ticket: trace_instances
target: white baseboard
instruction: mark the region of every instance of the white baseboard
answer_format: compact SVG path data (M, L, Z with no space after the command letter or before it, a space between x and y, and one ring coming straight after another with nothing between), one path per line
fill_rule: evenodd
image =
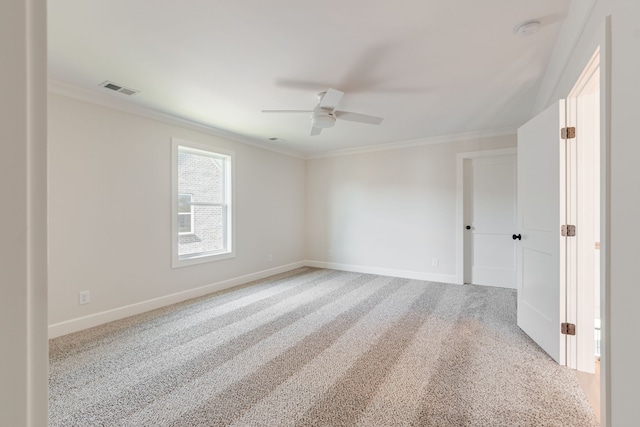
M200 287L105 311L49 325L48 330L48 335L50 339L142 313L176 303L240 285L305 266L361 273L447 283L456 283L456 275L443 275L430 273L335 263L319 261L305 260L249 274Z
M168 295L137 303L57 323L48 326L48 335L50 339L131 316L176 303L240 285L305 266L305 261L297 262L261 271L230 279L193 289Z
M306 260L305 265L310 267L323 268L344 271L395 277L426 281L456 284L457 283L457 279L456 275L451 275L435 274L431 273L393 269L365 266L335 263L320 261Z

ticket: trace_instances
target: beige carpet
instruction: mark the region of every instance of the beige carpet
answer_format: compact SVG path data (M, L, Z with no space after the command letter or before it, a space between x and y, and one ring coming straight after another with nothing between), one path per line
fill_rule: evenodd
M304 268L255 283L52 340L50 344L50 426L434 426L598 426L591 409L572 372L557 365L515 326L515 291L498 288L450 285L354 273Z

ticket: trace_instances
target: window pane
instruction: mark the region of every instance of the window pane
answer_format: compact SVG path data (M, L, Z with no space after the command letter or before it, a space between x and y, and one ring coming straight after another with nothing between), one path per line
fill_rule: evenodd
M181 233L191 233L192 231L192 223L191 225L192 218L192 214L190 213L179 213L178 216L178 232Z
M226 163L223 159L202 155L195 154L190 152L180 151L178 154L178 192L184 194L188 194L192 196L192 202L209 203L221 203L224 199L224 191L225 185L224 181L225 173L224 168Z
M179 194L178 197L178 212L181 213L191 213L191 206L190 204L192 200L192 195L190 194Z
M209 252L221 251L225 249L224 232L224 213L225 209L221 206L194 206L194 229L192 234L179 236L179 247L178 254L182 257Z

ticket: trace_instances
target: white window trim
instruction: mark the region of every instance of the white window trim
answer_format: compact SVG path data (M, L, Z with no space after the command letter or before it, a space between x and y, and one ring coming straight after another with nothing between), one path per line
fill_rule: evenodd
M218 148L212 145L192 142L176 138L172 138L171 197L171 230L172 252L172 268L175 268L232 258L235 258L235 222L235 152ZM226 205L226 222L225 245L227 249L223 252L207 253L181 259L178 254L179 240L180 235L178 231L178 151L179 147L184 147L206 152L228 156L227 160L230 171L228 177L225 181Z

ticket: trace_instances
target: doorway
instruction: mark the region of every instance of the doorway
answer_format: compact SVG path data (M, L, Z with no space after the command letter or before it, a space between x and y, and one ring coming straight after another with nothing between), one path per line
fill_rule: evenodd
M591 375L592 386L587 388L596 391L595 399L599 400L599 378L595 377L601 338L599 333L600 297L604 283L600 278L600 269L604 264L600 255L601 224L603 217L601 175L604 165L602 161L601 124L606 122L601 115L601 76L599 51L595 52L566 100L561 100L536 116L518 130L518 231L523 235L518 247L518 325L558 363Z
M517 188L516 183L517 149L504 149L462 153L458 154L458 263L457 279L460 284L468 283L481 285L516 289L516 255L515 248L517 208L516 201Z

